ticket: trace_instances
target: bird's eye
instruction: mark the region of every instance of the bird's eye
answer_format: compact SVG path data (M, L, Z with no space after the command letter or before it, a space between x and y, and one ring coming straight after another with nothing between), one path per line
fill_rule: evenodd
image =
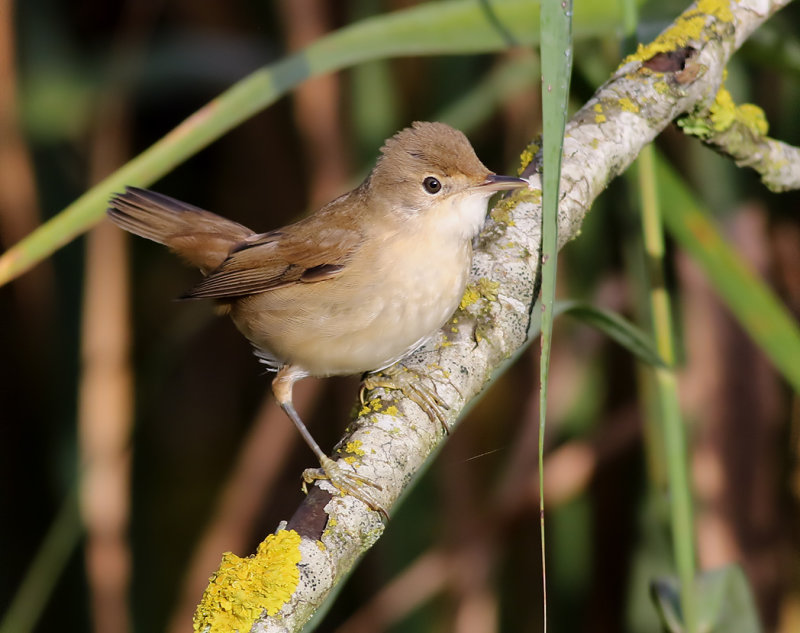
M429 176L424 179L422 184L425 190L430 194L436 194L440 192L442 188L440 181L436 177Z

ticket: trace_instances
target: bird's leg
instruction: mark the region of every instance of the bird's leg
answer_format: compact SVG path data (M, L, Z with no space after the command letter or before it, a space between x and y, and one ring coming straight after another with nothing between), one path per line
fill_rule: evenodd
M383 489L380 485L370 479L349 471L345 469L325 454L313 438L293 406L292 399L292 389L294 382L308 375L302 369L285 364L278 372L272 383L272 389L278 403L295 425L308 446L312 450L319 460L321 468L317 469L307 469L303 474L303 490L306 491L306 485L321 479L326 479L341 492L352 496L360 500L372 509L381 513L387 519L388 513L375 498L368 488Z
M401 391L408 398L422 409L432 421L438 421L447 435L451 430L444 412L451 407L439 396L435 389L428 386L422 380L427 379L437 383L442 381L397 363L376 373L369 373L364 376L360 396L363 405L365 391L377 388L381 388Z

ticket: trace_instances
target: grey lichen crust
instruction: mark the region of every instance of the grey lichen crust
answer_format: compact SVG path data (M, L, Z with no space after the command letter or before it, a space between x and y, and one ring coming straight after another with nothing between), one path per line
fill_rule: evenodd
M722 84L723 70L731 54L759 24L785 3L764 1L732 3L727 13L711 14L695 33L674 46L684 52L678 67L653 71L645 54L629 60L569 122L566 131L559 217L559 246L575 238L593 201L614 177L622 173L639 154L675 117L712 103ZM537 149L528 150L528 168L522 173L530 179L530 189L502 202L493 210L476 245L471 279L461 308L425 348L402 361L402 365L423 375L429 391L447 407L441 409L448 427L455 428L461 410L484 389L495 368L525 343L539 261L541 183L533 162ZM377 389L366 394L366 400L339 446L339 463L380 484L376 497L389 510L445 437L443 425L398 391ZM323 528L303 531L301 581L292 598L275 617L261 617L253 631L299 631L336 584L383 532L382 517L355 498L341 496L324 481L315 484L332 495L324 506ZM697 15L699 2L683 13Z

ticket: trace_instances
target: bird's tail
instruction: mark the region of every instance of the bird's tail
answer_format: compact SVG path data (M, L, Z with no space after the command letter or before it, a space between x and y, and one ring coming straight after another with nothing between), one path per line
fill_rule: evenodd
M115 195L110 201L107 212L110 219L120 227L132 233L165 245L190 264L200 268L204 275L221 264L234 246L254 234L251 230L237 223L212 213L158 193L134 187L126 187L125 193Z

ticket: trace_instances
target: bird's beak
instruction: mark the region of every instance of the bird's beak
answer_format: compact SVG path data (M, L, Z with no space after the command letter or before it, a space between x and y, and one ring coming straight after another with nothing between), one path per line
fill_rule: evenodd
M515 189L529 186L528 181L520 178L508 176L504 176L491 173L486 178L478 187L483 190L490 191L499 191Z

